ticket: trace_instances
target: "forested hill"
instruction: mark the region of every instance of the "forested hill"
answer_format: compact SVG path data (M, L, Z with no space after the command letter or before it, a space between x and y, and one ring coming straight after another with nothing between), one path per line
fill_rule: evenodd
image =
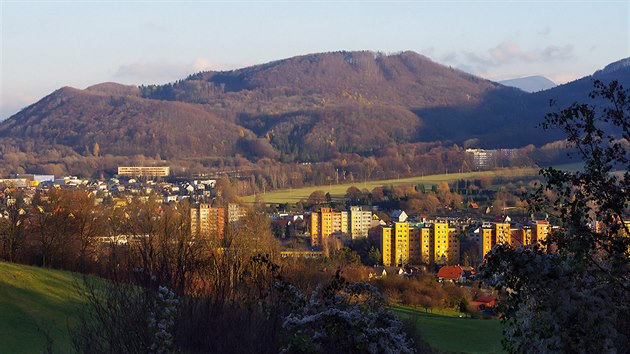
M441 142L446 145L470 143L479 147L518 147L530 144L542 145L559 137L551 133L542 133L536 126L547 111L550 98L562 102L585 98L592 87L592 77L533 94L507 87L436 63L418 53L406 52L389 55L366 51L362 52L340 52L305 55L231 71L198 73L168 85L127 86L114 83L97 84L84 90L63 87L0 124L0 154L17 160L34 158L36 163L52 163L61 156L95 156L95 145L100 155L119 157L142 156L153 159L211 161L234 157L255 161L264 158L278 159L285 162L326 161L340 154L354 154L364 157L372 156L383 150L425 142ZM594 76L606 79L630 80L628 65L613 65Z
M266 102L282 97L304 97L302 104L322 104L322 99L342 104L349 100L361 100L365 103L393 105L408 107L436 107L478 103L488 90L502 89L501 85L438 64L419 54L412 52L407 52L391 55L367 52L336 52L300 56L227 72L204 72L192 75L186 79L170 85L145 87L142 94L147 97L196 103L212 104L231 98L244 102L253 100Z
M419 109L414 111L424 119L427 134L420 139L424 141L449 140L457 142L472 141L474 145L489 147L516 147L531 144L539 146L564 137L560 131L543 131L540 126L546 114L576 102L596 104L588 95L593 89L594 79L607 83L617 79L625 88L630 88L630 57L611 64L593 74L547 90L516 96L503 90L488 91L479 104L472 107L466 105Z
M234 153L240 134L244 136L243 128L222 120L197 106L184 103L149 100L129 95L117 95L97 89L78 90L66 87L56 91L7 120L0 125L0 142L7 143L24 151L45 150L52 148L68 148L81 155L92 150L94 145L98 143L101 154L111 154L115 156L130 156L138 154L154 157L158 155L164 158L183 158L203 153L210 155L225 155Z

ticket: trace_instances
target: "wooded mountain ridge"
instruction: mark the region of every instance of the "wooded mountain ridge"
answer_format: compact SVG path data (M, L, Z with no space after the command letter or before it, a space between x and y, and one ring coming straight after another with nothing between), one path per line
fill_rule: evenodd
M548 103L551 98L561 103L587 98L592 79L588 77L546 91L530 94L441 65L417 53L405 52L390 55L363 51L310 54L231 71L197 73L179 81L165 85L129 86L112 83L97 84L84 90L63 87L0 124L0 151L2 157L32 155L39 164L54 163L57 157L94 156L94 146L99 145L98 154L126 158L142 156L149 159L174 161L193 160L212 165L223 159L240 156L251 161L267 158L288 162L311 162L326 161L340 154L357 154L363 157L375 156L380 151L425 142L483 147L520 147L530 144L541 145L557 139L559 134L543 133L536 127L549 110ZM614 78L629 83L630 66L618 65L595 75L605 80Z

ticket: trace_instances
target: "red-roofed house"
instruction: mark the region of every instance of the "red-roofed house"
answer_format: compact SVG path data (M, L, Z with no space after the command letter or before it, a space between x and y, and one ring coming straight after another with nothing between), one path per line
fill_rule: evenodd
M476 307L482 311L489 308L493 308L496 304L496 298L489 296L488 296L483 295L478 297L472 301L471 305Z
M438 281L442 282L443 281L457 282L464 283L465 281L465 276L463 268L459 266L444 266L439 269L438 274Z

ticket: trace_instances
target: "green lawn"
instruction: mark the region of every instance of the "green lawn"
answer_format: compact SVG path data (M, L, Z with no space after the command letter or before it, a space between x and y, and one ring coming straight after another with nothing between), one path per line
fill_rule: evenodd
M45 269L4 262L0 262L0 353L40 353L46 349L46 339L44 332L48 333L52 339L54 353L60 352L64 353L72 351L71 342L68 333L68 324L74 324L76 320L77 305L81 303L79 292L76 288L77 280L77 275L72 273Z
M348 188L354 186L360 189L367 189L371 191L374 187L381 186L411 184L423 184L427 186L437 185L441 182L450 182L462 179L477 179L481 177L513 177L538 175L539 168L516 168L512 169L504 169L489 171L443 174L433 175L396 179L371 181L367 182L356 182L344 184L308 187L293 189L274 191L260 195L266 203L295 203L301 200L307 200L310 194L316 190L322 190L331 194L332 199L339 199L343 198ZM255 195L243 197L243 201L248 202L254 202Z
M461 353L500 353L504 352L501 345L502 333L502 326L499 320L486 320L466 318L460 318L458 312L452 311L437 311L427 313L422 309L417 309L409 307L397 307L392 308L401 318L411 320L416 323L420 336L431 346L441 351Z

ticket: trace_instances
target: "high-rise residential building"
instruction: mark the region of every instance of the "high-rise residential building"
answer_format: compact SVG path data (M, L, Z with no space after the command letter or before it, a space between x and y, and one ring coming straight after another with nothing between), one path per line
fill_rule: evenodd
M551 231L551 226L549 222L545 220L540 220L536 221L533 221L531 225L532 229L533 238L532 242L539 243L547 239L547 237Z
M502 223L484 224L480 230L479 245L480 257L483 258L492 248L496 244L508 244L513 247L538 243L546 239L551 229L551 226L548 221L535 221L527 225L523 225L516 229L511 229L510 223Z
M434 238L432 234L432 229L428 227L416 227L420 245L420 264L429 264L433 263L432 253L435 246L434 242Z
M436 222L431 225L433 233L434 251L431 263L442 264L458 264L460 256L460 243L459 236L455 231L455 229L450 227L447 222Z
M522 245L528 245L533 243L533 235L531 226L527 225L523 225L517 229L512 229L511 232L512 235L511 240L511 245L515 247Z
M199 206L191 208L190 212L191 232L192 236L195 237L206 238L212 240L222 239L224 235L225 221L225 212L224 208L218 208L212 207L208 204L199 204Z
M344 211L338 212L334 211L330 208L321 208L320 212L315 212L311 213L311 244L313 247L322 245L324 240L334 234L348 234L348 212Z
M512 237L512 232L510 224L507 222L498 222L500 223L483 224L480 232L479 249L481 259L491 250L494 245L498 243L505 244L513 244Z
M240 204L233 203L229 203L227 207L227 222L229 223L233 223L237 222L241 219L247 215L248 209L239 205Z
M383 259L383 264L387 266L394 266L406 264L455 264L459 263L460 253L460 243L459 238L454 228L450 227L447 222L440 222L429 224L402 222L394 222L381 228L381 251Z
M372 212L363 210L360 206L351 206L350 209L349 220L349 224L350 228L349 232L352 238L353 239L362 238L366 238L370 229L372 225Z
M488 225L484 224L480 229L479 234L480 232L479 238L480 258L482 258L491 250L495 243L494 240L493 231L492 227L488 224Z
M500 223L494 223L493 228L495 243L511 244L511 228L510 223L506 222Z
M394 241L392 236L393 234L393 225L386 226L381 226L381 247L382 261L383 265L387 266L391 266L396 258L395 250L394 245Z
M382 227L381 241L381 245L383 260L383 264L387 266L400 265L409 263L410 231L409 222L395 222L391 225Z

